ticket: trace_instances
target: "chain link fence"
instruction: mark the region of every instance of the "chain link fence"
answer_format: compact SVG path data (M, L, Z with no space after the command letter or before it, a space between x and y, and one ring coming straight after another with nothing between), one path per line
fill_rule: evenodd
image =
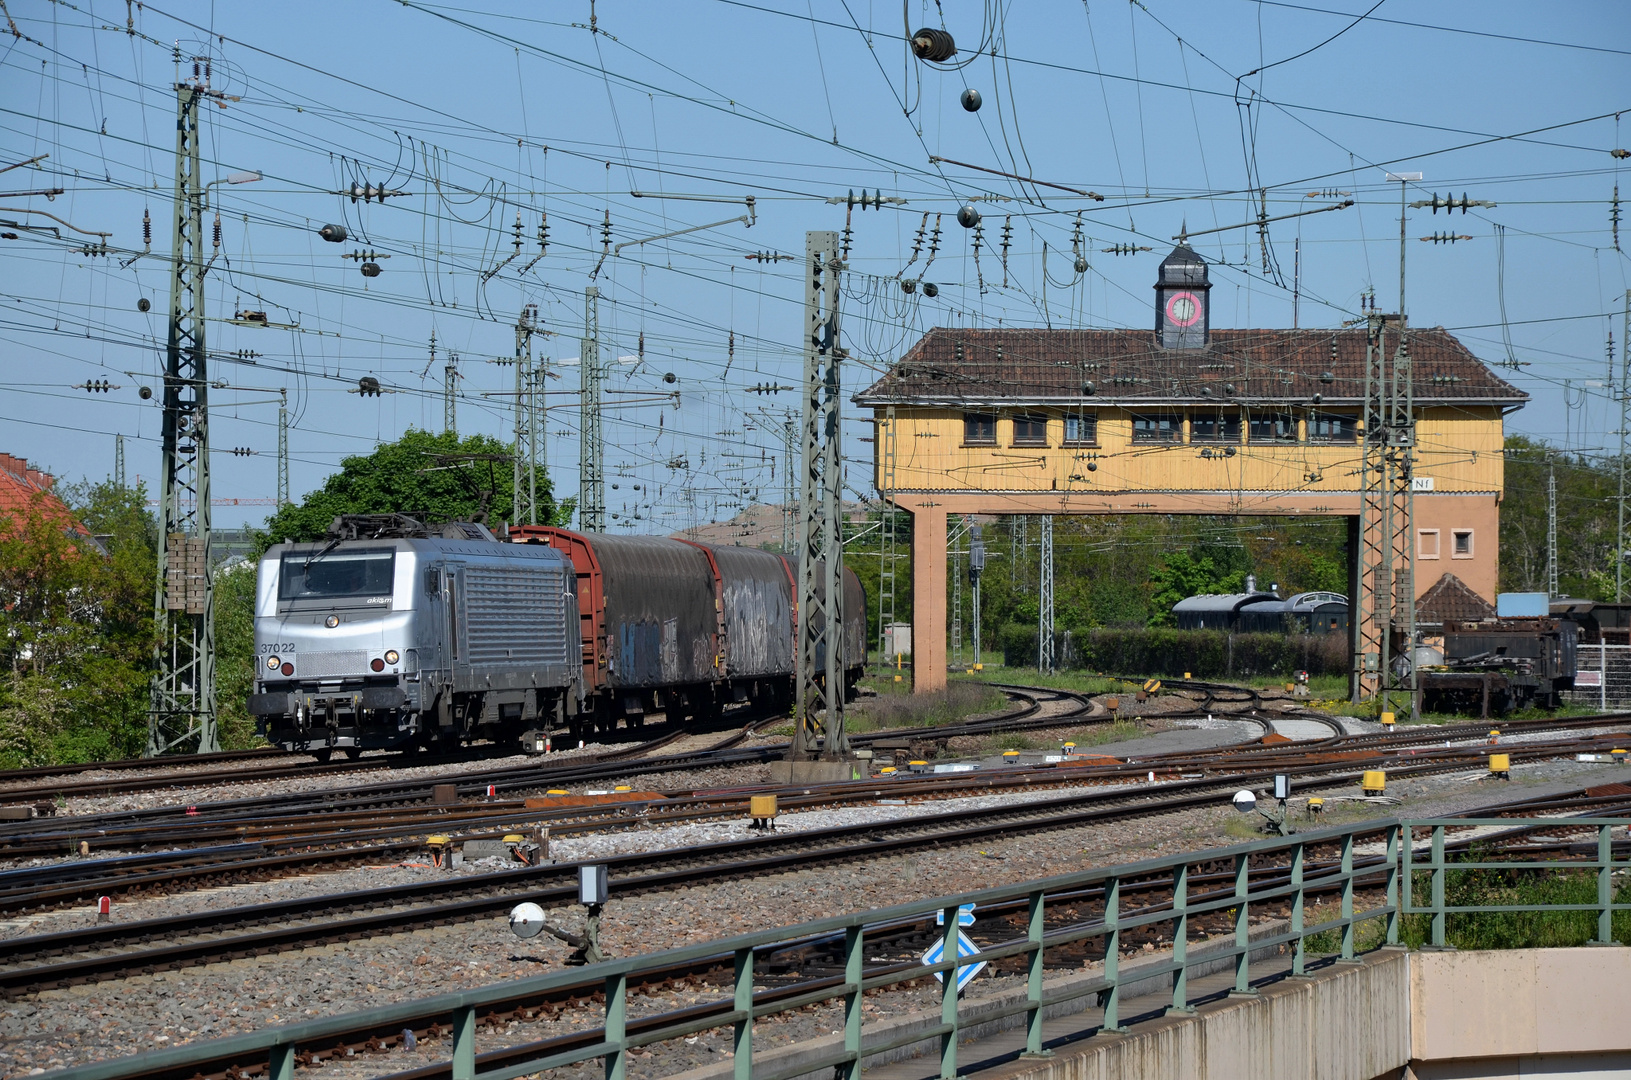
M1571 704L1607 709L1631 707L1631 646L1615 645L1580 644L1577 654L1577 671L1574 690L1563 692L1564 700Z

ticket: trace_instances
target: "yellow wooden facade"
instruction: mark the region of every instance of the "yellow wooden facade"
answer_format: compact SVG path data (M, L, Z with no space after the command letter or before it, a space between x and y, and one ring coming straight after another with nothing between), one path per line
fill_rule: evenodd
M1240 417L1239 435L1229 442L1197 439L1192 418L1219 414L1216 405L1122 405L1092 403L1079 408L1017 407L951 409L905 405L876 409L878 452L875 461L875 485L884 494L912 492L981 493L1205 493L1211 502L1231 492L1354 495L1359 491L1360 448L1356 439L1333 443L1309 438L1310 417L1354 414L1337 408L1321 413L1305 408L1266 410L1295 418L1296 439L1252 439L1245 408L1227 410ZM1432 491L1496 495L1503 489L1503 420L1499 406L1430 406L1418 411L1415 476L1432 479ZM1163 414L1183 417L1179 442L1136 441L1132 419ZM994 442L965 442L966 414L996 414ZM1016 418L1046 419L1045 445L1015 440ZM1090 443L1065 441L1066 418L1092 416L1096 435ZM895 465L892 481L885 474L892 444Z

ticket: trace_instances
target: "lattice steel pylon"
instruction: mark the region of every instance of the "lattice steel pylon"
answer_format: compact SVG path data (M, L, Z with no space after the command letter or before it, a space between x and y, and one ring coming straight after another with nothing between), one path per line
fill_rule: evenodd
M286 391L279 391L282 396L278 416L278 455L276 492L277 506L282 507L290 502L289 452L288 445L288 413L286 397Z
M1367 700L1377 692L1386 647L1386 630L1392 618L1392 560L1383 541L1383 523L1387 486L1385 390L1388 385L1381 336L1385 316L1371 310L1367 316L1364 402L1361 419L1360 511L1357 532L1357 590L1351 609L1354 620L1350 697L1356 702Z
M459 358L456 353L450 352L443 369L444 433L457 437L456 402Z
M121 433L115 436L115 454L112 478L113 483L117 489L122 490L127 488L124 437Z
M797 533L798 511L797 502L798 494L795 480L799 457L799 430L792 411L786 410L782 426L782 433L784 452L781 550L784 556L793 556Z
M1547 510L1547 556L1548 598L1559 597L1559 569L1557 529L1557 500L1555 462L1548 453Z
M515 362L514 442L512 468L513 509L512 520L518 524L537 525L536 445L537 427L533 415L534 380L533 375L532 338L536 328L537 310L535 303L522 306L516 326Z
M1413 474L1415 435L1412 362L1407 334L1400 317L1371 311L1367 317L1365 396L1363 417L1357 602L1350 608L1356 618L1351 693L1355 702L1381 695L1381 711L1393 711L1397 697L1407 696L1412 717L1419 713L1414 649L1416 614L1413 556ZM1388 324L1392 322L1396 339L1390 354L1386 340Z
M1043 515L1041 521L1039 567L1039 642L1038 663L1040 672L1052 672L1056 665L1054 631L1054 515Z
M154 672L151 688L146 756L153 756L180 749L202 753L219 751L215 697L214 601L210 543L211 525L204 286L206 241L202 225L204 190L200 176L199 116L208 101L221 96L200 79L196 62L193 80L177 82L178 113L169 324L162 404L162 464L159 484L162 530L157 556Z
M974 656L974 667L978 670L984 665L981 649L981 580L985 566L985 557L986 553L981 528L978 524L971 524L970 529L969 558L969 573L971 585L971 606L972 640Z
M604 532L606 519L604 465L602 430L600 341L598 315L599 289L590 285L586 290L585 335L581 343L580 358L581 384L579 530L586 532Z
M886 407L885 416L878 432L880 463L880 494L883 507L881 525L878 601L878 644L880 660L887 663L889 657L891 628L896 620L896 572L898 555L896 531L898 511L893 500L896 477L897 455L895 409L893 405Z
M817 740L824 736L819 755L827 759L841 759L849 750L844 724L845 664L843 636L842 543L841 389L838 302L840 264L836 231L807 232L804 355L802 470L799 532L799 571L797 724L789 758L807 760L817 755ZM824 713L824 724L817 724L817 713Z

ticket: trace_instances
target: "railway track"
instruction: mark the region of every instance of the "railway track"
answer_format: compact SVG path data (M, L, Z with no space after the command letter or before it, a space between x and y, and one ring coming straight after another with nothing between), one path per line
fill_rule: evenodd
M835 935L816 935L757 949L755 1006L786 999L841 982L835 963L841 943ZM360 1017L355 1028L331 1032L320 1047L302 1047L296 1059L304 1067L319 1067L325 1062L390 1051L410 1036L416 1040L443 1038L450 1030L439 1022L411 1030L375 1028ZM919 967L915 954L937 931L930 919L918 918L869 925L867 977ZM602 980L593 976L544 996L520 996L488 1005L477 1019L485 1024L542 1020L593 1004ZM1479 817L1507 813L1519 818L1558 809L1597 816L1623 811L1629 803L1624 793L1607 796L1523 801L1479 811ZM725 953L646 974L638 988L651 993L681 980L722 986L729 976L732 955ZM1049 932L1102 918L1103 889L1089 888L1048 895ZM588 1044L600 1036L596 1030L579 1032L480 1054L475 1063L479 1072L500 1070L528 1053L555 1052ZM1025 936L1025 912L1018 902L984 908L973 934L983 949ZM1152 892L1170 894L1172 874L1160 873L1120 880L1121 914L1124 919L1170 911L1170 902L1138 904L1137 898ZM211 1080L262 1075L264 1060L235 1060L225 1055L208 1063L190 1063L186 1073L148 1072L148 1080L184 1080L197 1075ZM735 1007L723 991L719 999L629 1020L628 1034L680 1020L705 1021ZM1234 893L1234 867L1198 865L1188 878L1191 905ZM1339 883L1321 884L1321 876L1334 865L1333 852L1315 849L1304 868L1310 896L1337 891ZM1555 840L1543 845L1525 843L1514 850L1520 857L1562 849L1589 859L1596 856L1595 845ZM1227 912L1192 917L1191 935L1202 937L1231 929ZM449 1080L451 1067L444 1062L390 1075L390 1080ZM1290 880L1289 866L1255 866L1251 872L1254 886L1267 887ZM1087 950L1055 949L1049 966L1075 968L1092 957ZM1378 872L1361 894L1379 897L1385 870L1379 857L1360 857L1357 869L1375 866ZM1512 841L1539 830L1556 831L1566 828L1566 819L1514 825ZM1124 932L1123 945L1131 948L1154 936L1158 925ZM1631 844L1617 843L1621 855Z
M268 878L291 873L393 859L421 851L425 832L456 833L462 841L545 825L558 836L591 830L745 816L749 796L768 787L704 792L665 792L646 802L593 809L528 809L521 800L462 804L452 807L342 810L326 797L322 815L297 812L271 817L263 803L247 813L109 823L75 821L68 831L37 830L0 837L7 853L17 856L58 854L90 835L100 847L193 846L165 852L59 864L24 872L0 872L0 911L19 912L59 907L107 894L124 899L147 892ZM1250 767L1305 772L1323 760L1354 768L1393 766L1400 754L1452 768L1472 766L1484 751L1467 747L1427 753L1415 747L1446 732L1439 730L1391 736L1383 746L1392 756L1361 758L1356 746L1377 744L1373 736L1344 736L1312 743L1269 745L1243 743L1198 754L1165 755L1122 764L1064 768L1008 769L956 776L899 777L889 781L888 794L908 800L1083 784L1117 784L1134 777L1204 775ZM865 784L807 786L781 804L790 811L870 801L882 793ZM1034 695L1024 708L1001 716L922 730L958 733L1005 719L1025 719L1039 707ZM749 735L747 729L694 753L714 762ZM572 776L579 781L629 774L629 766L600 763ZM1608 748L1571 741L1535 746L1531 752L1544 755ZM640 769L664 771L691 757L683 755L644 762ZM1483 734L1475 724L1449 734ZM1558 726L1558 721L1541 721L1532 726ZM1079 709L1090 705L1077 694ZM553 773L551 783L567 782Z
M497 915L522 897L547 904L574 898L576 863L564 863L365 891L332 897L317 897L0 942L0 993L19 995L47 988L241 956L257 955ZM1110 782L1048 799L899 819L888 822L776 834L747 842L730 842L596 859L610 867L619 894L681 887L857 858L868 858L935 845L963 845L1048 829L1079 827L1210 805L1238 787L1264 785L1285 763L1253 760L1251 770L1177 779L1148 788ZM1294 790L1321 790L1353 779L1374 761L1339 760L1302 763ZM1483 756L1477 747L1435 751L1393 768L1395 777L1464 770ZM1576 739L1511 749L1515 758L1556 756L1581 744ZM898 795L904 787L851 781L870 798ZM811 791L813 800L832 802L833 792ZM130 945L156 941L166 943L129 951ZM98 948L110 953L85 956ZM228 934L235 927L255 928Z

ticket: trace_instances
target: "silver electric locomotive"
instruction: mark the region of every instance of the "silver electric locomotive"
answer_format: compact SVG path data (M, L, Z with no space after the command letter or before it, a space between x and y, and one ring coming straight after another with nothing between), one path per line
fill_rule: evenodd
M459 523L436 535L390 535L388 531L316 543L278 544L259 563L255 623L258 679L248 704L262 734L277 746L325 759L338 749L355 758L363 749L456 743L478 737L538 749L546 729L577 713L581 698L576 579L570 561L550 547L500 543L481 525Z

